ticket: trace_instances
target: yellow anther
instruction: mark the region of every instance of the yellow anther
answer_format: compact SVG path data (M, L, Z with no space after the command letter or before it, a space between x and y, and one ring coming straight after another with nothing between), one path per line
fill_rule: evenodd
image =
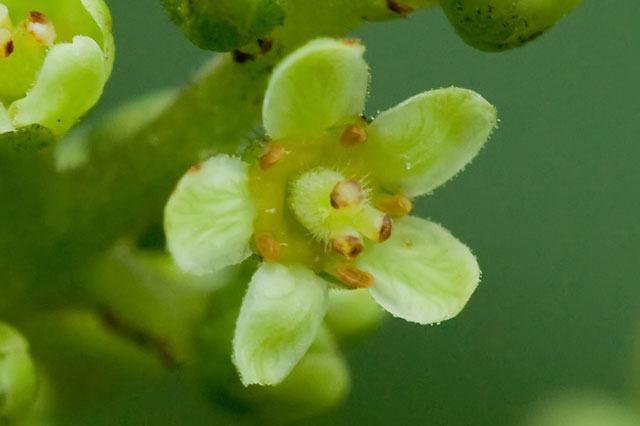
M276 261L279 259L280 249L280 245L273 235L269 233L260 233L256 238L256 246L263 259L267 261Z
M391 236L392 228L392 221L389 215L375 208L367 206L353 220L353 226L360 232L370 240L378 242L384 242Z
M40 12L34 11L30 11L27 18L24 23L25 30L29 33L38 44L51 47L56 39L56 33L53 24L47 16Z
M13 53L14 47L13 40L11 34L8 30L4 29L0 29L0 59L4 59L8 57Z
M365 197L359 184L355 181L351 179L347 179L336 184L336 185L330 195L330 201L332 206L336 209L340 209L357 205L363 201Z
M343 145L349 147L355 146L362 143L366 142L367 138L367 133L366 128L358 124L354 124L347 127L344 131L342 135L340 140Z
M274 144L269 144L266 149L264 154L259 158L259 164L262 170L267 170L276 165L281 159L285 152L284 147Z
M363 271L348 263L342 263L337 266L335 270L335 275L342 283L351 288L357 289L360 288L369 288L373 284L374 278L370 273Z
M361 239L359 237L351 235L346 235L334 238L333 238L331 242L332 248L335 252L339 253L347 259L354 259L364 250L364 246Z
M384 194L376 197L374 203L377 208L392 216L398 216L400 217L405 216L410 213L413 207L412 201L404 195L399 194L393 195Z

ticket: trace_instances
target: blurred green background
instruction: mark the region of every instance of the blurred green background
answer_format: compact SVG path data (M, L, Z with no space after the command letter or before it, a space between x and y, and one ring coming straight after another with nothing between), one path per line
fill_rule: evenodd
M518 424L533 403L550 392L568 388L597 388L623 397L630 380L632 336L640 321L640 113L638 80L640 76L640 4L635 0L598 1L587 0L548 34L522 49L496 54L477 52L460 41L439 9L417 13L408 19L365 26L354 34L365 42L373 76L368 112L373 115L414 94L432 88L454 85L475 89L498 107L501 124L488 146L466 171L432 196L420 200L419 214L441 223L474 250L483 269L483 282L465 311L456 319L435 327L422 327L391 319L365 342L347 353L354 381L351 395L340 409L304 425L398 425L497 426ZM111 0L118 53L114 74L92 119L97 119L114 106L152 89L185 83L211 55L190 45L165 17L157 0ZM209 425L199 406L168 381L167 385L132 398L117 409L109 407L112 425Z

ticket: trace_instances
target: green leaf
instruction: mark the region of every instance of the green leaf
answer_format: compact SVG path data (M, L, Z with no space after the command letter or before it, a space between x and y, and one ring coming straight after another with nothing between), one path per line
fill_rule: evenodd
M478 94L469 90L451 87L451 88L428 91L413 97L393 108L380 114L369 127L369 139L365 146L373 176L388 190L402 193L408 196L416 196L430 192L451 178L473 159L487 140L496 124L496 109Z
M168 248L178 266L185 271L197 274L212 272L241 262L250 255L249 241L252 235L255 206L249 189L248 166L241 160L223 155L219 155L211 158L200 165L194 167L181 179L166 206L164 224Z
M317 39L297 50L282 61L276 68L269 82L263 106L263 122L268 135L274 139L289 138L302 140L319 137L330 127L347 123L357 117L363 110L366 98L369 79L369 68L362 56L365 48L356 42L327 39Z
M355 262L359 268L372 274L375 279L370 291L375 300L390 313L405 320L422 324L438 323L456 316L463 308L479 283L480 271L476 259L467 247L456 239L446 230L440 226L427 220L409 216L395 221L390 239L384 243L368 245Z
M8 110L15 127L20 127L32 124L39 124L48 128L55 134L60 135L64 133L97 102L102 93L107 77L104 62L104 56L98 44L91 38L84 36L75 36L72 43L58 44L51 48L45 59L34 87L28 92L27 96L14 102Z
M27 341L12 327L0 321L0 421L10 419L24 413L34 401L36 392L36 375L34 366L30 355Z
M253 384L274 385L283 381L304 355L314 340L326 312L328 297L327 283L305 267L296 265L288 266L272 263L265 263L257 271L249 284L249 288L244 298L236 326L233 344L233 360L240 373L242 383L246 386Z
M521 46L539 37L552 27L566 14L570 12L582 0L441 0L441 5L449 20L463 40L472 46L481 50L492 51L500 51Z

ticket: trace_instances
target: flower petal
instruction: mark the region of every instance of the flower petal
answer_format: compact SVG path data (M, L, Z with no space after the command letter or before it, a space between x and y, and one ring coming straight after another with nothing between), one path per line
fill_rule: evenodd
M275 70L269 82L263 106L263 122L268 135L275 139L285 138L306 139L318 136L329 127L340 124L344 124L358 116L363 110L366 98L369 78L368 64L363 59L364 48L361 44L331 39L317 39L299 49L283 60Z
M50 129L56 134L60 135L64 133L95 104L101 95L107 77L104 62L103 52L94 40L85 36L75 36L72 43L58 44L51 48L38 75L35 85L28 93L26 97L14 102L8 111L16 128L32 124L39 124Z
M345 290L341 289L331 289L329 295L329 306L325 321L335 335L341 340L347 340L352 339L366 333L375 327L382 321L386 314L371 296L369 291L366 289Z
M391 191L400 192L409 196L415 196L430 192L458 173L478 152L490 135L496 124L496 109L479 95L469 89L451 88L429 91L413 97L393 108L379 115L369 127L369 138L367 145L371 167L382 185Z
M222 155L211 158L202 164L193 168L180 180L165 209L165 230L168 248L178 266L185 271L198 274L202 274L219 270L227 266L240 263L250 255L249 242L252 234L255 206L249 189L248 166L241 160Z
M480 269L475 258L468 248L456 239L441 226L423 219L409 216L395 221L391 238L386 242L367 247L357 260L357 267L374 275L374 282L370 290L375 300L390 313L405 320L423 324L436 323L456 316L463 308L478 284L480 276Z
M305 354L315 338L327 309L328 297L327 283L304 266L285 266L273 263L265 263L257 271L249 284L249 288L243 302L236 326L233 344L233 360L240 373L242 383L246 386L251 384L272 385L279 383L284 379Z

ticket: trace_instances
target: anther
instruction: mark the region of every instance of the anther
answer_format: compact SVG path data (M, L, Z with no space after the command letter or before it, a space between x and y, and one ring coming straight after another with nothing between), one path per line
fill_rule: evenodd
M187 173L190 175L194 175L199 173L202 169L202 164L196 164L189 169Z
M399 194L393 195L384 194L375 198L374 204L379 209L390 215L402 217L410 213L413 207L412 201L404 195Z
M390 238L392 231L392 223L391 219L388 215L384 215L382 219L382 221L381 225L379 229L379 233L378 242L383 242Z
M273 44L273 39L269 38L266 38L262 39L258 39L258 45L262 54L265 54L272 50Z
M5 29L0 29L0 60L9 57L13 53L14 47L13 41L11 35L9 31Z
M354 259L364 250L364 246L360 238L356 236L350 235L337 237L331 240L332 249L343 256L347 259Z
M362 143L366 142L367 138L367 134L366 129L362 126L358 124L354 124L347 127L344 131L342 135L340 140L343 145L349 147L355 146Z
M330 195L330 200L331 204L335 209L339 209L357 205L364 200L364 195L359 184L355 180L349 179L340 182L335 186Z
M283 147L278 145L272 144L268 144L266 151L259 159L259 163L262 170L268 170L279 162L285 152Z
M280 249L280 245L273 235L269 233L261 233L256 238L256 246L263 259L267 261L277 261L279 258Z
M34 39L38 44L51 47L56 39L56 34L54 26L48 17L42 13L35 11L30 11L24 25L26 30Z
M338 265L335 271L335 275L342 283L351 288L357 289L360 288L369 288L373 284L374 278L370 273L363 271L348 263L343 263Z

